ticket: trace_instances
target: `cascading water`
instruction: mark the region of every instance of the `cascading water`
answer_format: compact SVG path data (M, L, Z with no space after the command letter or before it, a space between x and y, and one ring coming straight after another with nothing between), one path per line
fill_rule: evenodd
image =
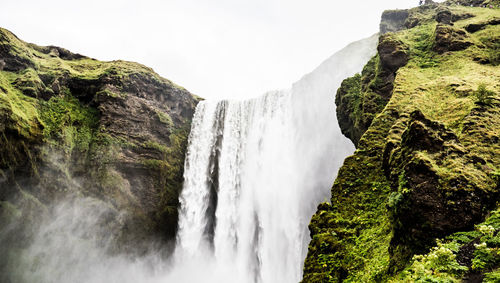
M345 49L325 62L314 72L306 76L289 90L268 93L261 97L245 101L203 101L198 105L193 121L185 164L185 183L180 198L181 203L176 255L179 264L201 256L212 263L216 271L204 277L208 282L298 282L301 278L302 261L305 256L308 239L307 224L318 202L327 197L336 171L347 154L352 153L352 147L341 134L336 121L333 100L334 90L338 88L342 79L358 71L374 52L376 39L372 38L352 48Z
M230 101L212 102L208 101L200 103L194 118L187 156L185 174L185 185L181 197L178 246L179 251L196 256L200 250L212 250L215 261L239 274L245 275L241 282L277 282L282 279L290 283L300 275L300 247L304 237L302 227L308 225L301 218L303 214L298 192L299 190L293 152L294 148L290 92L283 91L269 93L259 98L242 102Z
M154 252L140 257L106 252L113 249L118 228L107 222L111 215L120 220L120 213L101 201L76 196L72 199L54 205L50 214L42 219L37 227L30 227L31 240L18 238L15 230L24 223L12 223L0 229L1 253L0 266L6 266L7 272L0 273L0 282L81 283L182 283L213 282L264 283L297 282L301 280L302 263L307 251L308 235L307 225L319 202L327 198L335 173L343 160L354 148L341 134L336 120L333 95L343 79L359 71L375 52L377 36L350 45L334 55L287 90L268 93L261 97L245 101L204 101L199 104L193 120L185 166L185 185L180 197L179 229L175 255L166 261L160 252Z

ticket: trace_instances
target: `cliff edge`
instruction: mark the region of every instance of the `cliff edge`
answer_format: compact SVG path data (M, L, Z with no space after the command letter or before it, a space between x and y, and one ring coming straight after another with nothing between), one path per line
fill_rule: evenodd
M304 282L457 282L461 280L496 282L500 279L500 247L498 239L500 232L498 201L500 189L500 30L500 10L498 1L449 1L439 4L428 0L426 5L409 10L384 12L377 55L370 60L361 73L345 80L336 94L337 114L341 130L357 147L354 154L346 159L332 188L331 203L321 203L309 226L312 238L304 267Z
M124 247L141 249L141 239L151 237L170 240L176 235L178 195L182 185L184 155L192 116L199 99L183 88L160 76L151 69L137 63L122 61L103 62L83 56L55 46L38 46L21 40L7 30L0 28L0 224L3 228L1 235L4 247L21 243L19 236L29 237L29 227L36 224L41 215L46 215L58 201L76 197L91 197L109 207L108 223L118 227L115 231Z

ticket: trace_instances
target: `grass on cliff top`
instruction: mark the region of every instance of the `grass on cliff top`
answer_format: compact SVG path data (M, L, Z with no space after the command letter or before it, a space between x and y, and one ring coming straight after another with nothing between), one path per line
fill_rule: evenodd
M393 98L387 107L396 107L400 111L409 113L417 107L424 115L432 120L441 122L458 136L463 144L474 154L486 160L488 169L493 171L498 170L498 158L494 158L498 153L498 145L492 144L488 146L479 144L480 138L462 134L465 119L470 119L469 115L473 109L477 107L480 100L477 95L477 91L482 87L487 89L493 98L500 99L500 74L499 67L492 64L480 64L474 59L490 56L490 48L485 47L483 43L487 39L500 38L500 25L488 26L482 30L475 33L469 34L469 40L475 44L465 50L436 55L431 48L434 24L427 24L399 34L400 38L414 48L411 50L413 58L406 67L400 69L396 78ZM461 175L466 175L480 184L490 185L484 174L485 167L474 164L467 160L450 158L434 168L445 179L450 179L454 176ZM481 22L491 19L493 14L500 18L500 9L468 8L460 7L464 12L475 13L476 17L466 20L467 23L474 22ZM493 136L500 131L500 117L484 112L483 116L488 115L487 119L480 122L487 126L480 135L487 136ZM463 25L463 21L459 21L456 26ZM420 54L426 52L425 57ZM426 63L426 67L421 66Z
M432 49L432 44L434 35L435 23L419 26L413 29L404 31L398 34L399 38L412 47L410 51L412 58L406 67L400 69L396 78L393 96L398 105L413 108L416 104L424 114L431 119L439 121L459 133L459 126L461 121L475 105L476 99L473 92L482 84L498 94L500 90L500 73L497 66L475 62L474 58L482 55L488 57L487 51L483 46L481 38L486 37L490 38L495 35L500 36L500 26L490 26L479 32L470 35L470 40L475 44L466 50L437 55ZM484 13L484 18L479 15L473 18L477 22L491 15L491 11ZM500 18L500 11L496 9L496 13ZM493 10L489 9L474 8L481 10Z
M41 74L56 75L61 74L61 72L65 72L71 76L89 80L96 79L106 74L110 74L119 78L133 74L141 74L147 76L151 76L151 78L159 82L165 83L173 87L184 90L184 88L175 84L169 80L158 75L154 70L139 63L119 60L105 62L82 56L81 58L72 60L66 60L62 59L53 52L50 47L44 47L22 41L9 31L0 27L0 44L7 44L11 48L10 53L25 59L33 64L36 71Z

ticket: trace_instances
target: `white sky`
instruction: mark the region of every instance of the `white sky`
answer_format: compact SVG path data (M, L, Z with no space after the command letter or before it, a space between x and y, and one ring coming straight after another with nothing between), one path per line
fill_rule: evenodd
M0 6L0 26L10 30L23 40L41 45L56 45L101 60L123 59L138 62L151 67L161 75L205 98L241 98L257 96L269 90L285 88L313 69L332 54L351 42L371 35L377 32L382 11L386 9L405 8L418 6L418 0L359 0L353 1L323 0L166 0L72 0L21 0L11 1L3 0Z

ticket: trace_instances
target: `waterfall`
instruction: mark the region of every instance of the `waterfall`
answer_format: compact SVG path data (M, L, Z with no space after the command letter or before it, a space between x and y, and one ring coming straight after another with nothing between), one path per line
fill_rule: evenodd
M308 235L307 225L318 203L328 197L332 181L343 160L354 148L342 135L336 121L334 102L334 94L343 79L359 71L375 52L376 36L366 40L355 43L336 54L287 90L270 92L260 97L244 101L201 101L194 115L185 164L184 187L180 197L179 227L176 252L177 264L181 265L195 258L210 262L214 269L203 277L207 282L298 282L301 278L302 263L307 251Z
M172 257L165 258L163 244L136 241L138 245L148 246L148 253L143 255L117 253L116 238L121 236L123 215L108 202L76 195L54 204L36 227L27 227L28 235L17 236L17 232L24 224L25 214L19 221L0 228L0 266L5 266L7 272L0 272L0 282L43 283L202 283L264 283L297 282L301 280L302 266L309 240L308 223L319 202L329 198L329 192L337 170L346 156L354 150L352 145L340 132L335 115L334 94L343 79L359 71L376 51L377 35L350 45L338 52L287 90L270 92L260 97L244 101L203 101L198 105L193 119L185 164L185 184L180 196L179 223L176 249Z

